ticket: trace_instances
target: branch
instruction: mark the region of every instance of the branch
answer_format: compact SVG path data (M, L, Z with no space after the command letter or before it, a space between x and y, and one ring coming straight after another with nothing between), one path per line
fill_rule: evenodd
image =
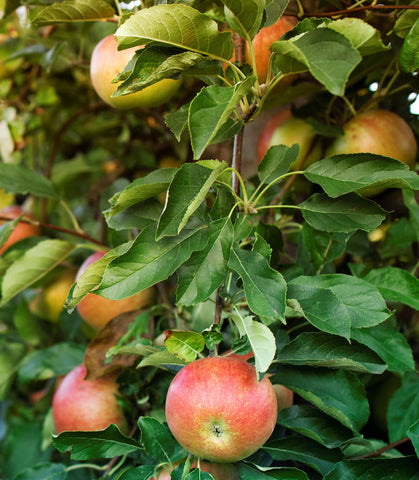
M361 6L348 9L329 12L309 12L303 13L302 17L324 17L349 14L353 12L358 12L362 11L375 10L419 10L419 6L407 5L369 5L365 6ZM295 16L299 16L299 14L294 12L286 12L286 15Z
M408 436L397 441L383 447L375 451L353 458L353 460L357 460L376 457L380 456L381 454L398 446L408 442L410 439Z

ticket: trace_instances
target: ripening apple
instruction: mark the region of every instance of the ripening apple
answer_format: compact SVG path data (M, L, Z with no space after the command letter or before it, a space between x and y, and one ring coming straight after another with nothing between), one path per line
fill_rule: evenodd
M36 225L30 223L24 222L19 222L14 229L9 237L5 243L0 249L0 255L8 248L15 243L28 237L40 235L40 228ZM24 211L22 207L15 205L11 205L3 208L0 212L0 216L4 217L10 220L12 220L18 217L22 214L24 215L23 218L27 218L35 221L35 217L28 212ZM6 222L1 219L0 225Z
M257 451L268 439L275 428L278 408L275 392L267 375L258 383L256 368L241 359L217 356L198 359L184 366L174 377L167 392L165 412L168 425L175 438L186 451L203 459L221 463L231 463L245 458Z
M180 86L182 79L164 79L137 92L122 96L112 97L119 83L111 83L118 74L123 72L125 68L137 50L144 47L142 46L134 47L122 50L118 50L118 44L113 35L108 35L99 42L95 47L92 53L90 67L90 74L93 87L99 96L108 104L118 109L143 108L149 108L161 106L172 98Z
M55 323L58 321L65 304L70 288L75 281L76 271L75 267L68 267L43 286L38 295L31 301L30 306L31 311L40 317L51 322Z
M404 119L398 115L388 110L382 109L376 109L363 112L355 116L343 126L344 134L336 138L326 152L327 156L342 154L369 153L391 157L412 167L416 161L417 153L417 142L413 131ZM360 190L364 195L369 196L375 195L383 191L385 188L375 187Z
M84 364L80 364L64 376L54 394L52 401L52 413L55 429L57 434L64 431L93 431L105 429L111 424L117 425L121 431L127 432L127 422L122 409L118 403L117 398L119 391L115 373L110 373L91 381L86 379L86 369Z
M294 401L294 392L286 387L280 384L272 384L276 395L278 406L278 412L293 405ZM229 350L225 352L224 351L223 356L227 356L231 358L235 358L240 359L246 362L249 359L253 357L253 352L251 352L244 354L231 353L231 350Z
M290 109L284 109L273 115L267 122L258 139L257 154L259 163L263 158L270 146L283 144L290 147L294 144L299 144L300 151L297 160L290 165L290 170L294 170L305 157L304 164L300 166L302 170L322 158L322 148L320 140L316 139L316 135L311 125L303 119L294 117Z
M215 480L240 480L237 470L236 466L234 464L226 463L216 463L201 461L200 464L200 470L211 474ZM162 468L158 474L156 480L171 480L171 475L170 471ZM191 469L197 468L197 461L195 460L192 465ZM153 476L151 480L155 480Z
M257 76L259 83L266 83L268 70L269 58L271 53L270 48L271 44L276 41L295 26L295 21L292 17L282 16L277 21L277 22L270 26L262 29L257 33L252 42L255 54L255 64L257 72ZM252 65L252 60L249 46L247 45L245 49L245 62Z
M122 313L144 308L150 305L154 299L155 295L154 288L150 287L143 290L129 297L118 300L109 299L93 293L89 293L78 303L76 307L79 314L84 321L98 331L105 326L111 319ZM88 256L79 269L76 275L76 282L87 268L90 265L102 258L106 252L102 251L98 251Z

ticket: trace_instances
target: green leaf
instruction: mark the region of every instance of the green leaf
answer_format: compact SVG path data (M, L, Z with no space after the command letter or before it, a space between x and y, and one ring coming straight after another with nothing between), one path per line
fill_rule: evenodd
M415 449L416 455L419 456L419 420L411 426L408 431L408 435Z
M377 374L381 374L386 370L386 366L377 354L361 345L356 342L349 343L340 337L323 333L303 332L280 350L276 358L276 362L297 365L321 366L331 368L341 368L358 372Z
M309 478L305 472L293 467L279 467L275 468L259 467L256 465L250 465L244 462L240 462L238 465L238 470L241 480L269 480L273 479L280 480L309 480Z
M119 477L118 475L118 480L136 480L140 479L145 480L150 480L154 479L155 465L142 465L137 467L129 467L126 471L125 469Z
M274 319L278 319L284 322L286 289L286 284L284 279L280 273L270 267L268 262L265 257L254 251L250 251L237 248L233 248L229 259L228 266L240 275L243 282L243 287L250 310L257 315Z
M347 442L353 438L353 432L342 425L338 422L315 407L308 405L294 405L290 407L282 410L278 414L277 423L288 429L312 439L328 448L338 448L344 446Z
M185 163L175 174L168 190L168 197L157 227L156 236L157 241L166 236L173 236L179 234L193 214L204 200L210 188L222 171L227 168L227 164L219 162L217 168L209 168L197 163Z
M403 200L405 205L409 211L409 220L410 226L414 229L416 236L419 241L419 205L417 201L416 202L415 192L406 189L402 190Z
M39 174L32 170L23 166L2 162L4 163L0 163L0 187L4 189L8 192L23 194L30 194L41 197L47 197L59 199L59 195L53 184L44 176Z
M353 339L367 346L381 357L387 365L389 371L400 373L415 370L415 365L411 349L404 336L392 326L390 322L386 322L375 327L367 328L352 329L351 336Z
M141 443L144 447L148 455L158 463L166 462L170 463L172 457L180 448L168 429L156 419L151 417L140 417L138 420L138 425L141 431Z
M335 463L339 462L342 458L341 452L337 449L329 449L310 439L299 436L289 436L281 439L269 441L261 448L271 455L276 461L296 461L307 465L323 475L330 471L333 467Z
M317 193L311 196L299 205L306 221L314 228L322 231L331 232L349 232L359 229L367 231L374 230L385 219L385 211L373 201L365 199L355 194L348 194L335 199L330 198L325 195Z
M113 250L108 252L98 260L88 266L86 270L81 274L77 281L77 282L70 292L67 301L66 307L71 311L79 301L91 291L97 288L101 281L103 273L108 264L115 258L124 253L130 248L130 242L119 246Z
M0 249L4 245L12 233L15 228L18 224L23 215L23 213L11 221L7 221L0 226Z
M419 419L419 378L416 372L412 372L404 375L402 379L402 383L400 387L391 398L388 405L387 414L387 419L389 439L391 443L395 442L407 436L409 428L413 426Z
M173 370L177 370L181 367L187 364L177 356L164 349L159 350L146 356L138 365L138 368L149 366L154 366L171 369Z
M193 253L188 261L184 263L178 272L177 304L184 305L195 305L209 298L220 285L226 276L228 270L227 265L233 243L234 231L230 218L222 218L210 223L208 237L208 241L204 249Z
M61 463L43 463L32 467L27 468L15 476L14 480L67 480L67 466Z
M289 388L330 416L338 420L341 424L355 432L359 431L367 422L369 415L369 407L363 384L355 374L340 369L336 370L324 368L285 366L279 366L276 373L271 378L272 383L279 383Z
M401 49L399 55L399 64L400 68L403 73L413 73L419 69L419 17L412 26L409 31L405 38Z
M265 11L265 18L264 22L263 27L268 27L272 25L278 21L278 20L283 14L285 10L289 3L289 0L266 0Z
M191 141L191 145L194 153L194 159L200 158L207 146L213 142L219 132L224 128L230 117L236 109L241 99L248 94L254 83L254 77L250 77L232 87L213 85L203 88L190 103L189 112L188 124Z
M165 332L166 338L164 343L168 351L179 358L186 363L194 361L198 355L202 352L205 347L205 341L203 336L197 332L176 330L166 330Z
M342 96L345 91L345 86L350 74L360 62L362 58L358 52L351 44L345 36L328 28L320 28L320 27L296 36L288 40L282 40L275 42L271 45L271 50L276 53L275 61L279 69L284 73L293 73L287 64L289 61L288 57L293 61L297 61L300 65L304 65L306 69L312 74L315 79L325 86L328 91L334 95Z
M260 322L253 320L253 316L248 316L242 317L239 313L233 314L231 316L239 331L240 337L246 336L252 348L255 360L255 368L258 373L262 373L267 371L274 358L276 351L276 343L275 338L271 330L267 326Z
M74 432L66 431L61 433L53 438L53 444L60 453L71 452L71 458L79 461L102 458L111 458L131 453L140 450L140 445L133 439L123 434L116 425L112 424L104 430L96 431L88 431L84 432L78 431Z
M297 160L299 153L299 144L295 144L291 147L284 145L274 145L270 147L262 160L259 164L258 169L258 177L261 184L268 184L276 180L288 172L291 165L293 163Z
M3 277L1 285L2 295L1 305L5 304L19 293L40 279L69 256L78 246L62 240L54 239L49 239L40 242L35 246L26 251L22 257L21 257L10 266Z
M416 480L419 465L417 459L412 457L389 459L383 459L377 458L371 459L349 460L345 460L336 464L330 473L324 477L324 480L368 480L372 479L393 480Z
M387 266L382 268L372 269L366 276L362 277L377 288L386 300L393 302L401 303L407 305L416 310L419 310L419 279L407 271L396 267Z
M109 210L105 212L108 219L117 213L131 206L153 197L155 197L161 193L166 191L178 169L172 168L160 168L155 170L154 170L144 177L138 178L131 183L124 189L113 196L109 201L111 206Z
M389 157L367 153L359 153L355 154L344 154L327 157L311 165L305 170L304 174L309 181L320 184L325 191L330 197L335 198L348 193L356 191L368 186L391 188L406 188L419 190L419 177L416 172L410 170L408 166L404 163Z
M224 11L228 25L234 31L238 33L241 37L246 38L250 37L252 39L257 33L261 24L263 16L265 4L265 1L261 0L222 0L224 5Z
M44 8L35 15L31 22L38 25L47 25L65 22L84 21L94 21L107 18L111 18L115 15L115 11L106 0L65 0Z
M0 345L0 401L4 401L7 397L14 378L19 366L20 361L24 357L26 350L25 345L21 343L8 341L9 342L2 341Z
M377 54L389 49L390 47L383 44L380 31L375 28L366 22L360 19L351 17L353 18L344 18L326 23L326 27L343 35L348 38L353 47L364 57L370 55Z
M167 125L177 140L180 142L183 133L187 128L188 124L189 112L190 103L186 103L181 106L178 110L174 112L170 112L166 114L165 119Z
M134 56L117 79L123 80L112 95L112 98L137 92L163 79L177 78L183 71L192 67L201 61L204 57L200 54L188 51L179 53L178 49L149 46L136 52Z
M291 292L291 287L310 288L330 290L339 301L344 308L353 328L359 328L370 327L383 322L389 318L391 314L387 308L385 302L378 289L366 281L349 275L341 274L324 274L326 275L308 276L301 276L296 278L289 283L289 288ZM291 293L289 293L289 297L292 298ZM330 309L328 314L331 315Z
M27 355L19 365L18 376L20 382L25 383L31 381L40 381L66 374L78 365L82 363L85 355L85 346L70 342L60 342L48 347L44 349L36 350Z
M156 242L155 237L155 225L147 227L139 234L129 250L124 254L114 259L105 270L100 287L96 292L108 298L118 299L128 297L135 293L166 279L170 276L189 258L193 251L202 249L207 241L207 227L200 225L191 224L183 229L179 236L173 237L165 237Z
M233 53L233 44L231 32L219 32L217 23L208 16L187 5L179 4L163 4L143 9L130 17L116 30L115 37L119 45L125 48L155 42L162 45L178 47L222 60L231 60Z

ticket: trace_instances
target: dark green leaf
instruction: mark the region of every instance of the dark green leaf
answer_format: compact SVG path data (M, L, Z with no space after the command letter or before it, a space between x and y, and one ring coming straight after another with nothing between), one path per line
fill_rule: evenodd
M264 451L268 452L275 460L282 461L288 461L293 460L307 465L324 475L332 469L335 463L339 462L342 458L341 452L337 449L329 449L310 439L298 436L290 436L282 439L269 441L262 447Z
M41 197L49 197L59 199L59 195L54 186L46 177L37 173L32 170L20 165L2 162L0 165L0 187L4 189L8 192L24 194L28 194L29 193Z
M413 426L419 419L419 378L416 372L411 372L403 376L401 385L391 398L388 405L387 418L389 438L390 443L395 442L407 436L409 428Z
M387 365L389 371L400 373L414 370L415 366L413 358L412 351L405 338L398 330L392 326L390 322L382 323L384 324L369 328L352 329L351 337L357 341L367 346L381 357Z
M230 28L244 38L253 38L258 31L261 24L265 6L265 2L261 0L223 0L225 16Z
M206 247L198 252L193 253L190 258L180 269L178 273L177 303L181 305L195 305L209 298L220 285L224 279L228 271L227 264L232 246L234 233L232 224L230 218L222 218L209 224L209 228L208 241Z
M243 462L240 462L238 468L240 479L245 480L268 480L272 479L281 480L309 480L309 478L305 472L296 468L290 467L267 468L263 468L263 470L258 469L256 465L249 465Z
M405 38L401 49L399 55L399 65L402 72L407 73L413 73L419 69L419 17L412 26Z
M44 463L46 464L41 464L34 467L31 467L24 470L15 477L14 476L14 480L67 480L67 466L61 463Z
M260 183L264 183L268 184L278 179L289 171L290 165L297 160L299 153L299 144L295 144L291 147L284 145L273 145L268 150L258 167L258 176Z
M344 445L354 436L352 431L343 426L338 422L318 409L309 405L294 405L290 407L282 410L278 414L278 418L277 423L295 432L312 439L328 448L338 448Z
M205 341L203 336L197 332L177 330L166 330L165 332L166 338L164 343L168 351L173 355L174 355L184 362L191 362L195 360L198 355L205 347Z
M183 229L179 236L173 237L164 237L156 243L155 236L155 227L151 226L144 229L138 236L128 251L111 262L106 269L98 292L108 298L124 298L166 279L176 271L178 267L189 258L193 251L202 249L207 241L207 230L205 226L191 224Z
M279 366L276 373L271 378L272 383L282 384L292 390L327 414L339 421L344 426L356 432L367 422L369 415L369 407L364 388L357 376L350 372L323 368L284 366Z
M71 459L80 461L101 458L111 458L137 451L141 446L133 439L121 433L117 426L112 424L104 430L99 431L75 432L65 431L54 437L53 442L55 447L62 453L67 452L71 452Z
M336 199L332 199L322 194L315 194L299 205L305 219L313 228L328 232L350 232L357 229L368 231L374 230L384 220L386 212L374 202L363 198L355 194L349 194Z
M409 169L408 165L397 160L379 155L368 153L359 153L355 154L343 154L325 158L311 165L305 170L304 174L309 181L320 184L327 194L333 198L371 186L375 187L419 189L419 177L416 172Z
M132 467L124 471L119 477L118 475L118 480L151 480L154 478L155 466L153 465L143 465L136 467Z
M157 241L166 236L173 236L179 234L190 218L204 200L209 190L218 177L227 167L226 163L217 162L217 168L210 168L198 163L185 163L175 174L169 188L165 206L157 227L156 236Z
M285 306L286 286L285 281L280 273L270 267L266 259L261 255L254 251L249 251L237 248L233 248L228 264L230 268L239 274L243 282L243 286L249 307L252 312L260 316L284 321Z
M285 363L295 365L299 365L322 366L332 368L341 368L349 370L367 373L380 374L384 372L386 367L378 355L369 349L355 342L349 343L341 337L324 333L304 332L282 348L275 359L280 363Z
M141 442L149 456L154 459L158 463L169 462L174 453L180 448L168 429L156 419L151 417L140 417L138 420L138 424L141 431Z

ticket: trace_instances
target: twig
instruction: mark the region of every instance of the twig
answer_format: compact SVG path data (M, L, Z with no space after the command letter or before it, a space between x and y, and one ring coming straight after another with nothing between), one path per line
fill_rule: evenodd
M410 439L408 436L397 441L383 447L373 452L356 457L351 460L357 460L371 458L380 456L381 454L398 446L408 442Z

